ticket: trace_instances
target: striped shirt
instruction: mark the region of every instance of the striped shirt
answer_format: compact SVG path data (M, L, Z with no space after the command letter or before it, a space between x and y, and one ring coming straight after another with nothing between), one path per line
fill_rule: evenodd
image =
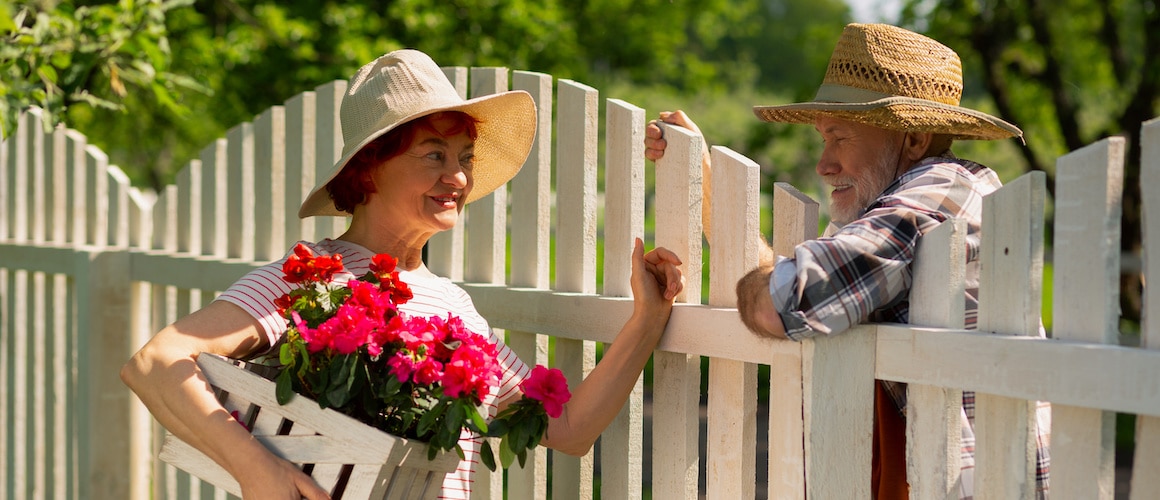
M791 257L779 257L770 281L770 291L789 338L799 340L813 336L837 334L855 325L870 322L908 323L909 291L912 280L912 263L920 236L952 218L963 219L967 225L965 319L966 329L975 329L977 323L980 237L983 197L1001 188L1001 182L993 171L979 164L956 158L948 153L947 157L927 157L898 178L855 220L828 237L808 241L796 246ZM964 390L962 420L962 498L973 498L975 394ZM1037 439L1038 455L1036 481L1038 496L1045 497L1048 489L1050 420L1050 405L1039 402L1037 410ZM901 412L905 416L906 385L898 382L880 381Z
M460 316L468 330L480 334L486 334L498 349L498 359L502 368L501 383L483 399L490 417L495 417L499 402L519 395L518 385L531 371L502 341L490 328L486 320L477 312L469 295L461 288L445 278L402 270L399 277L410 286L414 298L399 307L400 311L413 316L445 316L449 313ZM275 345L288 328L273 302L296 286L283 280L282 266L285 258L256 269L239 280L217 298L238 305L259 321L271 346ZM446 475L440 499L466 499L470 497L473 480L473 470L478 464L479 438L464 430L459 442L465 454L455 471ZM342 254L345 272L335 276L335 282L343 282L365 274L368 270L374 253L363 247L346 241L326 239L316 243L302 241L317 255Z

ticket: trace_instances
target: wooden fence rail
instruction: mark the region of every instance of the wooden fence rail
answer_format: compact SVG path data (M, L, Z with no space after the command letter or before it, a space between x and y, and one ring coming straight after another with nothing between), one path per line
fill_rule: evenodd
M466 222L430 241L428 267L463 284L482 313L526 362L547 364L551 345L556 363L574 383L596 363L597 344L610 342L631 312L628 259L635 236L678 252L689 281L654 357L651 426L646 426L643 379L600 442L599 483L592 453L580 459L557 454L538 449L525 469L477 476L477 498L554 499L639 498L647 487L653 498L869 498L873 379L910 383L908 476L916 498L944 498L957 491L959 391L977 391L977 498L1027 498L1035 484L1031 427L1035 400L1053 402L1053 496L1065 498L1113 498L1114 413L1138 415L1131 498L1160 497L1160 320L1160 294L1146 293L1142 348L1116 346L1118 249L1124 155L1123 139L1107 139L1059 158L1055 207L1053 339L1037 338L1044 266L1044 177L1036 172L1016 179L985 200L979 332L962 330L963 225L947 223L921 241L912 297L913 325L864 325L842 335L797 343L760 339L748 333L736 315L733 283L757 262L757 248L744 237L761 227L757 164L725 147L712 147L714 200L708 274L702 277L701 139L681 129L666 130L670 150L655 168L655 189L649 193L642 147L645 110L616 99L603 99L592 87L548 75L500 68L446 68L447 75L465 97L515 88L529 91L539 106L538 138L521 173L508 185L466 208ZM343 230L342 218L294 218L300 199L341 152L338 110L346 82L331 82L271 108L204 148L153 201L130 186L127 177L79 133L63 128L44 133L37 110L29 111L0 152L0 498L223 498L227 495L156 460L161 429L118 379L118 368L154 331L203 305L253 267L281 257L294 241L335 236ZM781 253L817 233L818 203L780 183L775 186L772 245ZM1160 193L1144 188L1146 283L1160 283ZM1160 120L1143 126L1142 186L1160 184ZM769 383L768 429L757 430L758 384ZM705 421L702 416L702 358L708 358ZM655 214L655 233L646 235L647 214ZM758 379L758 366L769 366L768 381ZM645 449L645 429L652 431L652 449Z

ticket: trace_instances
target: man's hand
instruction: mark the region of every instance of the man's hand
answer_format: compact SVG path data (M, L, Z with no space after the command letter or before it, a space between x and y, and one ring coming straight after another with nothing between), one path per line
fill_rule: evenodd
M667 144L663 136L663 131L658 123L665 123L683 127L699 135L703 135L695 123L681 110L674 111L663 111L659 113L659 119L650 121L646 126L644 143L645 147L645 159L655 161L663 157Z
M674 298L683 290L684 284L683 274L679 267L682 263L678 256L666 248L658 247L647 253L644 252L643 243L640 238L636 238L632 257L632 269L631 284L635 299L635 305L641 312L650 311L654 314L662 314L666 316L671 309Z

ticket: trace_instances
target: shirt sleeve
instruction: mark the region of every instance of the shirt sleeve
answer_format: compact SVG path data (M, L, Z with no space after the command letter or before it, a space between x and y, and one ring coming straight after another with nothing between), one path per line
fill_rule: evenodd
M787 337L797 340L818 335L839 333L868 320L874 311L905 299L912 279L911 264L920 233L920 227L932 218L943 219L938 214L924 213L899 204L874 208L830 237L805 242L795 247L794 256L781 258L776 264L771 280L770 292L786 330Z

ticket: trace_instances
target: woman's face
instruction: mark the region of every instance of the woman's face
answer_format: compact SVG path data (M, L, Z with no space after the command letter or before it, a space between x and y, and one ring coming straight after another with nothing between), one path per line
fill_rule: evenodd
M389 220L379 222L404 226L402 236L415 232L432 234L452 228L457 222L458 216L473 185L474 140L465 131L452 135L442 133L454 126L455 120L436 115L430 121L430 127L419 127L413 141L403 152L380 165L372 175L376 192L369 195L367 202L368 214Z

